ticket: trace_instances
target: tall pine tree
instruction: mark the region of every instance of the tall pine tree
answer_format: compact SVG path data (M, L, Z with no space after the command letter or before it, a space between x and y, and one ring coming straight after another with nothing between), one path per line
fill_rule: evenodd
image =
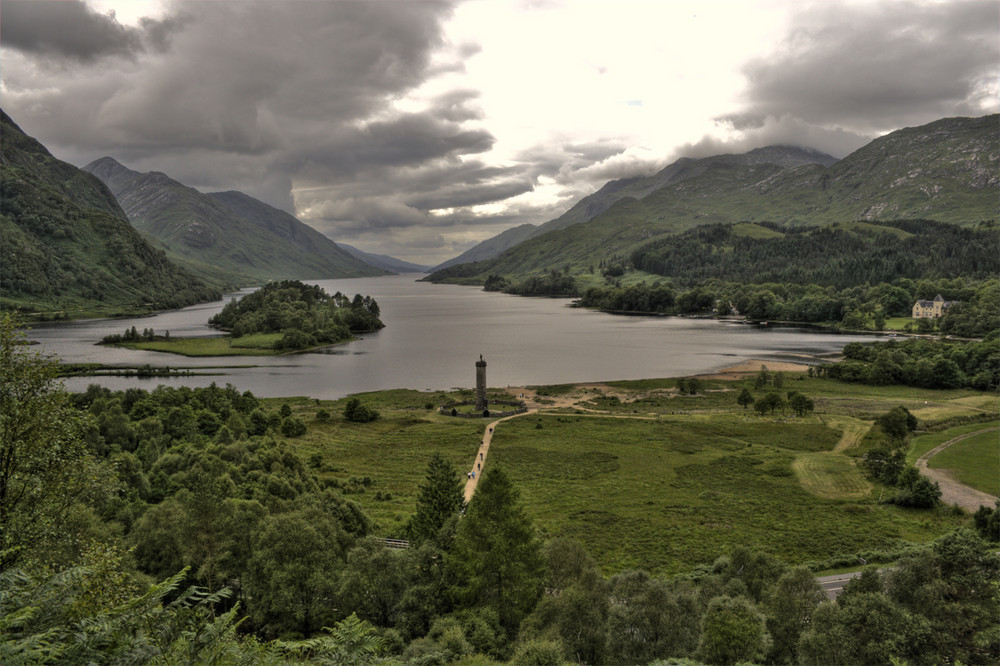
M463 488L458 474L453 465L436 452L429 462L425 483L420 486L415 514L411 519L408 529L410 539L418 543L435 537L447 520L459 512L464 505Z
M483 476L464 518L460 522L449 558L450 569L456 574L459 602L469 606L488 606L495 610L504 628L513 636L523 617L532 610L541 595L544 569L541 545L531 521L520 502L519 493L502 468L493 468Z

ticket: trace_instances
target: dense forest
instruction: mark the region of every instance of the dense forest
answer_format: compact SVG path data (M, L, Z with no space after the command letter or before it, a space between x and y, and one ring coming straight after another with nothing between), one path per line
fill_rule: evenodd
M874 224L857 223L818 228L787 226L757 222L750 236L744 225L706 225L672 236L654 240L634 251L628 259L636 269L693 283L711 279L741 283L792 283L831 286L841 290L867 284L891 283L901 278L934 280L944 278L985 279L1000 274L1000 235L993 224L970 228L927 220L906 220Z
M939 320L921 319L910 323L908 332L927 333L935 332L963 337L980 337L1000 328L1000 280L977 281L961 278L934 280L912 280L904 278L890 282L839 289L812 284L784 283L743 284L710 280L685 290L660 281L623 286L592 287L579 299L579 305L614 312L681 314L738 314L757 321L783 321L834 324L857 330L883 330L889 317L909 317L915 299L933 299L937 294L956 302Z
M821 366L817 369L820 375L843 381L882 385L899 384L918 387L944 389L968 387L980 390L994 390L1000 387L1000 333L995 332L982 342L957 342L944 340L915 338L870 344L849 343L843 349L844 361Z
M54 383L54 362L22 345L10 318L4 318L0 346L0 453L5 461L0 485L0 661L7 663L381 663L446 664L480 655L478 663L656 663L689 659L710 664L783 663L997 662L998 558L981 535L964 528L909 551L890 570L868 570L830 604L808 568L788 566L772 556L740 548L684 575L666 578L631 569L606 579L582 547L561 537L543 541L528 517L514 480L496 466L485 474L471 503L463 505L460 473L440 457L430 457L407 532L411 547L395 551L371 534L371 522L350 496L370 486L368 478L333 479L321 474L322 456L299 456L293 439L309 428L288 409L227 387L111 391L95 386L80 395L68 395ZM994 541L995 512L986 511L978 522Z
M339 292L331 296L317 285L308 285L296 280L270 282L260 289L229 303L209 320L209 325L231 332L235 338L256 333L283 333L281 340L274 346L279 349L300 349L322 344L329 344L349 339L355 333L377 330L384 326L379 318L380 310L376 301L369 296L356 295L352 300Z

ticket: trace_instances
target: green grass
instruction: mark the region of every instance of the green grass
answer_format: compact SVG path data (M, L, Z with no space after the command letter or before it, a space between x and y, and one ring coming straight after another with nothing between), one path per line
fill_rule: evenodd
M905 330L906 326L914 321L911 317L890 317L885 320L884 330L893 331L901 331Z
M121 343L127 348L170 353L190 357L229 356L253 356L274 355L278 354L272 347L268 348L244 347L233 346L229 336L202 338L179 338L166 341Z
M920 435L914 438L911 442L906 458L907 464L913 464L923 455L937 446L958 436L992 427L1000 427L1000 422L980 422L951 428L941 431Z
M812 495L801 486L791 467L800 452L833 448L840 434L816 424L747 424L737 418L717 417L707 421L672 420L650 421L579 416L543 417L533 416L510 420L496 429L487 466L502 465L517 481L530 514L545 536L565 535L580 541L608 573L636 567L669 574L706 562L747 543L793 562L822 559L829 554L893 545L898 539L924 541L959 523L958 519L878 505L874 498L831 500Z
M856 466L853 460L845 456L832 453L813 453L800 455L791 465L800 483L805 490L816 496L831 499L857 499L865 497L871 492L872 486Z
M826 379L799 379L788 373L782 391L797 390L817 400L818 412L802 419L779 415L762 418L741 409L734 401L742 382L706 381L701 395L675 397L676 379L615 382L610 387L542 386L542 393L586 402L587 411L540 412L508 420L497 427L486 466L504 465L520 490L527 510L544 538L563 535L579 540L608 574L635 567L662 573L684 572L745 544L770 552L791 563L825 561L833 556L926 542L971 519L948 511L919 511L883 505L854 464L858 438L873 418L900 403L914 409L928 401L943 413L961 414L972 405L983 411L995 403L991 394L846 384ZM371 516L379 536L399 536L411 514L431 455L438 451L455 466L463 481L478 452L486 420L453 419L436 413L438 405L472 398L472 391L425 392L400 390L358 394L362 402L382 412L379 420L369 424L348 424L341 415L345 401L318 401L306 398L268 400L272 408L286 402L308 426L307 435L289 440L308 459L319 453L321 476L346 483L357 491L349 496ZM946 437L990 426L985 422L934 434ZM320 409L333 415L325 424L315 420ZM366 489L349 481L366 477L373 481Z
M995 429L969 437L953 444L930 459L927 464L933 468L951 470L959 481L973 488L996 496L1000 495L1000 432Z
M256 333L242 336L238 338L232 337L229 338L231 348L246 349L274 349L275 345L282 337L282 333Z
M257 333L236 338L229 336L186 338L173 338L169 340L129 342L119 343L123 347L134 349L171 353L191 357L234 356L263 356L302 352L310 350L275 350L275 345L282 337L282 333Z

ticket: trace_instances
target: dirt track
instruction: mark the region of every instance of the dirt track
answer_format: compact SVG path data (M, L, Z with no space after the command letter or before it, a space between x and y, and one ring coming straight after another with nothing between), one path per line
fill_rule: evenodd
M948 470L929 468L928 463L930 458L952 445L965 439L979 434L996 430L996 428L988 428L974 432L964 434L946 441L923 455L916 461L916 467L924 476L938 483L942 492L941 501L946 504L955 504L973 512L983 505L992 507L998 498L990 494L973 489L957 481Z

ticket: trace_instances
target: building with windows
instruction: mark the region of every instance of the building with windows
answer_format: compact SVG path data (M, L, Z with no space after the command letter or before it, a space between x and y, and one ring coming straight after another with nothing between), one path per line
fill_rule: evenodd
M939 293L933 300L917 300L914 304L912 310L912 316L914 319L921 318L938 318L942 316L947 309L958 301L945 301Z

